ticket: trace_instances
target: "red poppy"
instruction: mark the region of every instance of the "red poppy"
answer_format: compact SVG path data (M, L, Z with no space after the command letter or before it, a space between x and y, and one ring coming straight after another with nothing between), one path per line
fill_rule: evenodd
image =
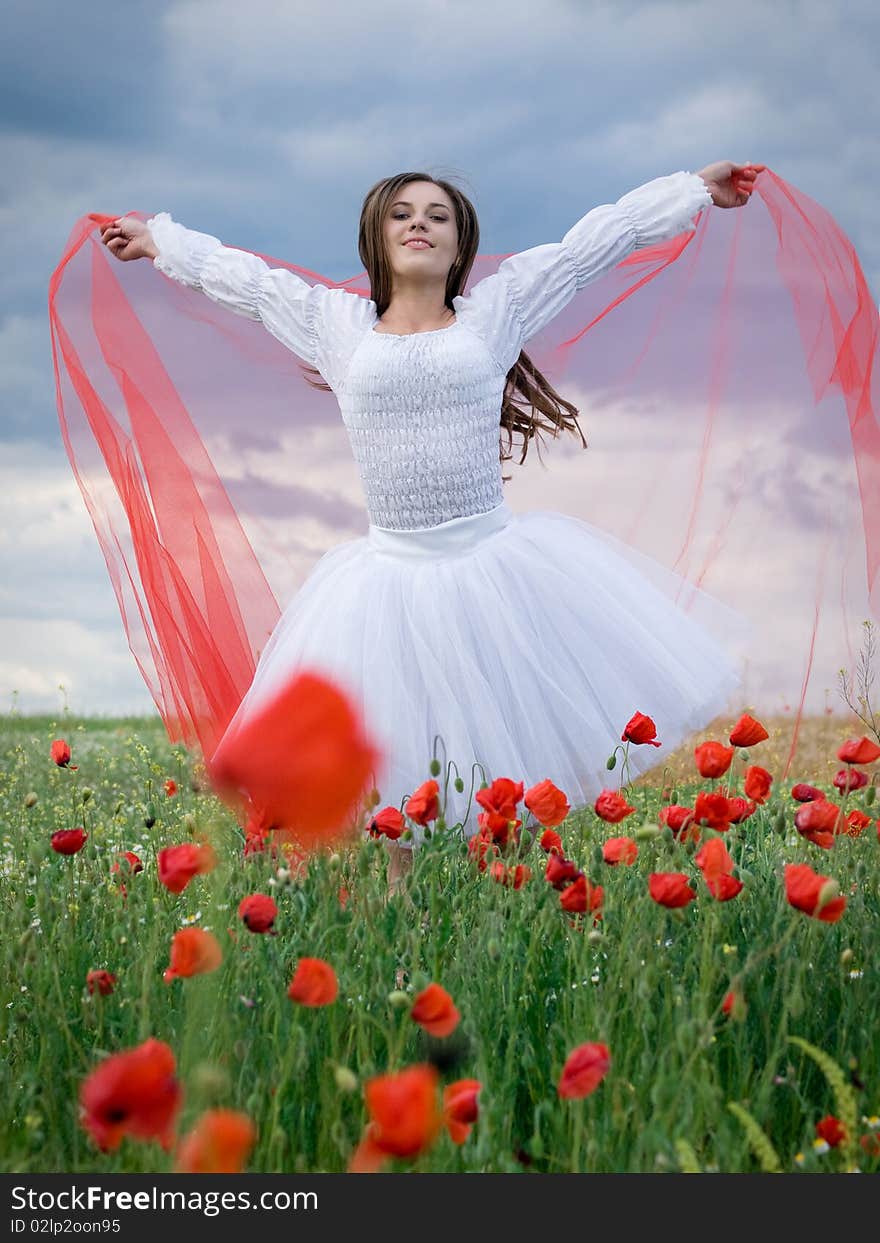
M490 872L492 879L506 886L511 887L516 890L520 889L524 883L530 879L532 874L531 870L528 866L519 864L508 868L502 861L498 860L491 865Z
M262 933L273 932L273 924L278 912L278 908L274 900L270 897L261 893L245 896L240 903L238 909L239 916L250 931L254 933Z
M603 1043L590 1042L577 1047L569 1054L562 1071L557 1090L560 1097L570 1099L579 1099L585 1097L595 1091L610 1069L610 1057L608 1046Z
M747 797L757 803L763 804L769 795L773 779L769 771L759 766L753 765L746 770L744 781L744 792Z
M438 818L440 813L439 794L439 785L435 779L429 779L422 784L412 795L405 804L404 811L408 817L418 824L424 826Z
M792 797L797 801L803 803L818 799L823 799L826 797L823 791L815 787L805 783L798 783L792 788L791 793Z
M738 990L732 990L727 992L723 1000L721 1008L723 1013L736 1021L741 1021L746 1017L747 1011L747 1005L744 996Z
M456 1028L460 1020L460 1014L448 992L438 984L431 983L415 997L410 1017L433 1037L446 1037Z
M246 790L252 805L263 810L267 823L282 835L290 834L305 848L347 834L354 824L365 790L372 788L372 773L380 767L383 757L366 734L359 714L347 695L325 677L301 670L263 707L226 735L213 759L213 778L219 790L233 802L240 802L240 790Z
M649 877L649 890L651 898L659 904L669 908L677 908L684 907L696 897L695 891L688 884L689 878L686 874L676 873L651 873Z
M762 724L748 714L743 714L729 735L729 742L735 747L747 748L769 738L768 732Z
M305 957L299 959L295 972L287 991L287 995L292 1001L310 1007L319 1007L333 1003L338 995L338 981L333 967L323 959Z
M437 1102L438 1073L432 1065L417 1065L397 1073L375 1077L365 1083L365 1099L370 1120L360 1144L352 1157L349 1167L350 1172L368 1172L379 1168L389 1157L414 1158L433 1143L444 1121Z
M342 884L337 891L337 899L340 906L343 910L345 910L350 899L350 891Z
M66 767L73 771L77 770L78 765L70 765L71 750L67 742L61 738L52 742L50 751L52 760L60 767Z
M519 828L522 822L520 818L507 818L503 813L495 811L484 811L478 814L477 819L479 830L487 835L503 850L512 842L516 843L519 839Z
M611 865L623 864L628 866L634 863L638 855L638 847L636 842L631 838L624 836L607 839L603 847L603 857L605 862Z
M548 827L556 826L564 821L571 809L570 805L564 793L548 778L528 789L523 797L524 804L541 825Z
M110 870L111 874L123 873L127 872L133 874L143 871L143 865L141 860L137 854L131 851L127 851L118 853L118 859L124 862L115 861L111 866Z
M170 778L165 781L164 786L166 797L172 797L177 794L178 788L176 782Z
M179 893L183 891L195 875L209 872L215 867L217 860L213 849L209 843L184 843L180 845L164 848L158 852L158 876L161 883L172 892Z
M555 888L559 890L563 889L582 874L576 864L560 855L554 853L549 856L545 873L546 880Z
M137 1047L106 1058L84 1081L80 1090L81 1122L103 1152L115 1151L126 1134L141 1140L157 1140L167 1152L172 1149L174 1124L182 1099L182 1090L175 1076L176 1067L173 1052L167 1044L152 1038Z
M548 854L552 853L563 854L563 846L561 837L552 829L546 829L539 839L539 847Z
M701 791L696 795L694 809L694 820L696 824L711 828L719 832L726 832L730 825L731 802L722 792L711 792Z
M176 978L186 978L196 975L209 973L217 969L222 963L222 950L215 936L209 931L196 927L186 927L176 932L172 939L170 953L170 964L163 974L163 978L167 983Z
M729 874L723 874L712 880L706 879L707 887L712 895L719 901L728 901L737 896L743 890L743 882Z
M629 805L624 797L614 790L607 789L601 791L595 802L594 809L597 815L607 822L618 823L635 811L635 807Z
M580 873L571 885L566 888L560 895L560 907L571 914L583 914L588 911L593 912L601 911L604 895L604 887L591 884L583 873Z
M439 984L429 984L428 988L424 988L413 1001L413 1008L409 1013L410 1018L429 1034L444 1037L455 1031L461 1017L445 988L441 988Z
M478 1095L482 1088L481 1082L475 1079L463 1079L447 1085L443 1092L443 1118L453 1142L460 1145L466 1141L478 1116Z
M372 837L377 838L384 836L391 840L398 840L406 827L405 817L399 809L393 806L386 806L369 821L367 829Z
M657 747L663 744L656 740L656 726L651 717L637 711L629 720L621 736L621 741L628 741L637 745L648 744Z
M176 1154L175 1172L192 1173L242 1173L256 1139L256 1128L247 1114L227 1109L213 1109L202 1114L192 1129L181 1141Z
M722 839L714 838L706 842L696 854L694 860L697 867L701 870L706 881L715 880L720 876L733 874L734 862Z
M823 1140L832 1148L837 1148L847 1140L847 1132L845 1126L839 1119L832 1115L827 1115L815 1124L815 1132L818 1137Z
M745 821L755 813L758 805L755 801L739 796L733 796L727 799L728 805L728 820L729 824L737 824Z
M104 969L97 969L88 971L86 983L88 991L91 996L97 991L102 996L107 996L113 993L117 980L115 975Z
M481 873L486 870L488 863L487 857L497 857L500 853L499 847L494 843L491 833L488 829L482 827L468 840L468 855L476 862Z
M523 782L515 782L509 778L502 777L496 779L488 786L477 791L475 795L476 802L487 811L493 812L507 820L517 820L516 807L523 797L524 786Z
M694 823L695 813L694 809L681 805L672 804L661 808L658 818L661 823L668 826L675 837L682 836L683 840L690 836L698 839L700 835Z
M863 765L872 763L880 757L880 747L867 737L863 736L859 739L851 739L842 744L835 755L842 763Z
M847 827L844 831L847 835L855 837L860 836L864 830L870 825L872 818L858 809L853 809L846 815L846 823Z
M735 747L726 747L716 741L707 741L698 745L694 750L694 755L697 768L702 777L711 779L720 777L728 771L735 751Z
M88 836L81 827L69 830L59 830L51 835L51 847L57 853L69 856L76 854L83 848Z
M842 831L845 823L841 807L824 799L818 799L801 805L795 816L795 825L799 833L812 843L824 849L830 849L833 845L835 836Z
M847 899L837 894L837 885L831 878L819 875L806 864L785 865L784 878L787 900L792 906L806 914L825 922L834 923L839 920L845 908Z
M843 793L848 793L867 786L869 779L867 774L852 767L838 770L833 779L833 785Z

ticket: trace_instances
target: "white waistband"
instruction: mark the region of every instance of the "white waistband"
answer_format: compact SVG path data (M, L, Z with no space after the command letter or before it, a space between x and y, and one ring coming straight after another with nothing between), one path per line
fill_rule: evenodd
M498 506L486 512L454 518L429 528L403 529L385 528L370 524L366 538L374 549L396 555L424 557L450 555L476 547L486 538L507 526L514 515L507 502L503 500Z

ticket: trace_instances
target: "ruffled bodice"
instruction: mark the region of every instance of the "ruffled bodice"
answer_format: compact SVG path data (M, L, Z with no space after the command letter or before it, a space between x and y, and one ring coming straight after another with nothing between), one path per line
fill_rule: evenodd
M699 175L681 172L650 181L614 203L593 208L557 243L543 244L507 257L493 273L453 300L457 320L447 327L412 335L376 332L376 302L349 290L310 283L285 268L270 268L258 255L223 246L217 238L185 228L163 212L148 221L158 253L154 265L168 276L202 292L236 313L258 320L301 359L318 370L335 393L358 467L371 524L394 529L429 527L459 517L486 512L503 500L499 455L500 413L507 374L530 339L564 308L579 289L638 249L695 228L694 216L713 199Z

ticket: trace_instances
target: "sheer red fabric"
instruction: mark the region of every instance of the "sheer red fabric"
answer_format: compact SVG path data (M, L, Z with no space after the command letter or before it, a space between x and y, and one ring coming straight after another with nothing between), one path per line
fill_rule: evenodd
M589 451L570 435L503 469L530 479L577 454L585 499L576 512L752 618L756 627L744 708L793 711L788 775L802 714L823 707L818 697L837 686L841 665L852 670L862 620L880 617L880 444L876 384L878 313L852 243L822 206L766 168L746 208L702 211L696 231L637 252L580 292L525 350L579 412ZM109 217L94 214L78 220L49 285L49 313L61 433L106 560L128 641L171 739L211 754L250 684L261 649L311 564L329 545L366 531L367 523L335 397L306 383L303 364L263 328L162 275L148 262L119 264L101 244L99 229ZM496 269L505 255L479 255L464 292ZM325 279L306 269L261 255L271 266L286 266L310 283ZM363 273L341 286L369 297Z

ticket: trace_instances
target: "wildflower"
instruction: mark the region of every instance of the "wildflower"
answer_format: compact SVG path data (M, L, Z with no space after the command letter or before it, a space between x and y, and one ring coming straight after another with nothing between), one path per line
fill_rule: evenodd
M597 815L607 822L618 823L636 810L636 808L628 804L625 798L616 791L607 789L601 791L595 802L594 809Z
M706 741L694 748L694 755L697 768L702 777L711 779L720 777L728 771L735 751L735 747L724 747L721 743L714 741Z
M729 735L729 741L733 747L749 747L769 738L768 732L762 724L747 714L743 714Z
M166 1152L172 1149L174 1124L182 1099L182 1090L175 1076L176 1066L173 1053L168 1044L149 1038L139 1046L107 1058L85 1079L80 1090L81 1122L103 1152L115 1151L126 1134L140 1140L158 1140Z
M555 853L562 855L563 851L563 846L561 837L553 829L547 828L539 839L539 847L548 854Z
M406 828L405 817L398 808L391 806L386 806L370 820L367 826L367 830L373 838L384 836L393 841L398 839Z
M799 833L812 843L824 849L831 849L835 835L841 831L843 825L842 810L839 806L823 798L805 803L795 815L795 825Z
M111 874L119 874L127 872L133 874L143 871L143 865L141 860L135 852L128 851L118 853L118 859L123 862L116 861L112 864L110 870Z
M185 843L180 845L164 848L158 852L158 876L161 883L172 892L178 893L182 892L195 875L210 872L216 865L216 855L209 843L198 844L192 843Z
M786 865L784 871L784 880L787 900L792 906L806 914L825 922L833 923L839 920L846 906L846 898L838 895L836 891L836 883L827 877L819 875L807 865Z
M490 874L494 880L506 886L519 890L525 882L531 878L532 872L528 866L520 864L508 868L502 861L498 860L491 865Z
M273 924L278 912L278 907L272 898L266 895L258 893L245 897L238 906L238 913L247 928L254 933L274 933Z
M825 793L818 788L805 783L798 783L792 788L791 793L792 797L797 801L802 803L825 798Z
M827 1115L815 1124L815 1130L817 1137L825 1142L831 1148L837 1148L846 1141L847 1135L846 1128L840 1120L832 1115Z
M572 884L567 887L560 895L560 907L571 914L581 914L600 911L604 897L604 890L602 886L596 886L591 884L583 873L580 873Z
M431 1065L416 1065L400 1072L374 1077L365 1084L365 1099L370 1121L349 1165L350 1172L369 1172L379 1169L389 1157L414 1158L433 1143L444 1121L437 1102L438 1072Z
M347 828L369 782L371 773L381 767L382 755L366 735L359 715L347 696L327 679L308 671L298 672L268 703L226 734L213 758L213 777L219 791L239 803L241 790L247 790L252 805L264 813L267 824L293 836L305 847L333 837Z
M71 750L67 742L61 738L52 742L50 751L51 757L57 766L62 767L66 767L73 771L77 770L78 766L69 764L71 756Z
M551 828L563 822L571 809L570 805L564 793L552 781L548 779L538 783L527 791L523 797L524 804L541 825Z
M88 836L80 826L74 829L57 831L51 835L51 847L57 853L69 856L77 853L83 848Z
M638 845L632 838L624 836L607 839L603 847L603 860L610 865L624 864L628 866L634 863L638 855Z
M460 1020L460 1014L448 992L438 984L431 983L415 997L410 1017L432 1036L443 1038L449 1035L457 1027Z
M637 711L629 720L621 736L621 741L628 741L638 745L646 744L658 747L662 745L656 738L656 726L651 717Z
M590 1042L580 1045L570 1053L564 1065L557 1089L559 1097L570 1099L580 1099L594 1092L606 1075L610 1067L610 1057L607 1044Z
M213 1109L202 1114L192 1129L183 1139L178 1147L175 1166L176 1172L191 1173L241 1173L253 1147L256 1137L255 1126L246 1114L228 1109Z
M466 1141L478 1116L478 1095L482 1088L481 1081L474 1079L463 1079L447 1085L443 1092L443 1118L453 1142L460 1145Z
M847 835L855 837L860 836L864 829L870 825L872 818L858 809L851 809L846 816L846 828L842 831Z
M439 798L439 786L436 780L428 779L409 798L404 807L404 811L407 816L418 824L424 826L438 818L440 813Z
M171 778L165 780L164 787L165 793L167 797L172 797L177 794L178 788L176 782Z
M545 876L546 880L557 889L562 890L580 875L580 871L575 863L566 859L560 854L553 853L549 856Z
M680 836L684 838L688 836L700 837L695 827L690 835L687 831L694 821L694 809L681 805L672 804L661 808L659 815L660 822L668 827L676 838Z
M719 832L727 832L730 826L731 802L723 793L700 791L696 796L694 808L694 820L696 824L712 828Z
M649 890L651 898L659 904L669 908L675 908L684 907L696 897L695 891L689 887L687 874L678 873L651 873L649 877Z
M752 800L739 796L733 796L727 799L728 805L728 820L730 824L735 824L742 823L755 813L758 803Z
M113 993L117 980L115 975L104 969L98 969L88 971L86 983L88 991L91 996L97 990L101 996L107 996Z
M508 818L502 812L494 811L485 811L478 814L477 822L481 831L503 850L512 842L516 843L519 839L519 828L522 822L520 818Z
M880 758L880 747L863 735L860 739L852 739L847 741L837 750L836 755L841 762L848 764L856 764L863 765L870 764Z
M190 926L177 931L172 938L169 967L163 972L163 978L167 983L176 978L187 978L195 975L208 973L217 969L222 963L222 951L218 941L211 932L198 927Z
M868 777L866 773L854 768L847 768L838 770L833 779L834 786L843 793L849 793L864 787L868 785Z
M747 1011L747 1007L746 1002L742 994L737 990L730 990L725 995L721 1008L723 1013L735 1021L741 1021L745 1018Z
M746 770L744 781L744 792L747 797L757 803L762 804L766 801L771 789L773 778L769 771L759 766L753 765Z
M287 991L290 1000L308 1007L317 1007L330 1004L335 1001L338 995L338 981L333 967L323 959L305 957L299 959L296 969Z
M494 843L490 830L482 826L468 841L468 854L477 864L479 871L484 872L488 865L487 856L496 857L500 854L499 847Z
M726 901L736 896L743 888L742 882L732 876L734 863L723 841L719 838L713 838L702 847L696 855L694 862L702 872L708 889L717 900Z

